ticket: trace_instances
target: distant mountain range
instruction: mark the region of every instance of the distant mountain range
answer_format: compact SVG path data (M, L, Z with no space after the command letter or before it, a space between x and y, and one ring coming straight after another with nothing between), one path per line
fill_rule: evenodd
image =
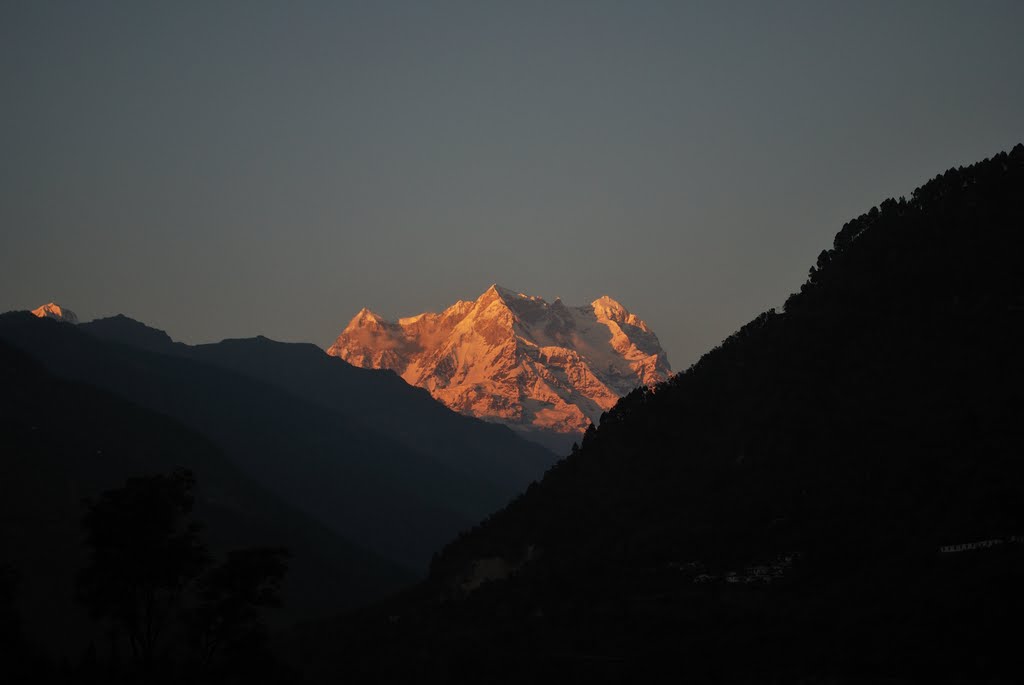
M361 368L390 369L411 384L426 389L437 399L460 413L502 423L529 435L549 433L577 436L635 387L663 382L671 373L668 358L648 324L607 295L585 306L567 306L558 298L552 303L493 284L474 301L460 301L440 313L425 313L389 322L366 308L358 312L327 352Z

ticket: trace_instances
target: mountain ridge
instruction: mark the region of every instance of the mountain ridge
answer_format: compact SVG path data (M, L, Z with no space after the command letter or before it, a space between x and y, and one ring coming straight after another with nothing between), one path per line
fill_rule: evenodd
M228 338L216 343L189 345L174 341L164 332L122 315L82 323L83 330L105 340L162 353L187 357L267 382L299 396L358 418L375 430L441 462L483 477L488 468L494 469L485 475L507 498L542 474L554 461L555 455L517 437L505 427L485 422L453 412L434 399L423 389L408 384L391 371L359 368L324 353L323 349L311 343L279 342L263 336L248 338Z
M215 344L196 348L172 341L166 334L122 316L73 326L21 312L0 315L0 338L32 356L57 377L88 383L173 418L213 440L238 467L270 491L350 540L408 568L423 569L437 545L508 499L548 467L555 456L501 428L456 414L392 374L356 369L310 345L247 341L239 345ZM395 421L408 425L403 430L392 429Z

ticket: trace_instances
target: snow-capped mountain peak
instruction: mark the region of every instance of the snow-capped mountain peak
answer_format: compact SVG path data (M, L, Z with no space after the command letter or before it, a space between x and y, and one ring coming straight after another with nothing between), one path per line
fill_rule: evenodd
M457 411L522 429L572 433L584 430L623 395L639 385L660 382L671 373L665 353L645 322L607 295L586 306L570 307L557 298L553 303L494 284L475 300L458 302L439 313L428 312L390 322L364 308L355 316L327 352L359 367L391 369Z
M73 311L53 302L49 302L31 311L32 314L40 318L49 318L74 324L79 322L78 318Z
M648 330L645 323L635 315L629 312L625 307L615 300L608 296L604 295L591 303L595 314L600 319L605 319L619 323L624 323L639 328L645 332Z

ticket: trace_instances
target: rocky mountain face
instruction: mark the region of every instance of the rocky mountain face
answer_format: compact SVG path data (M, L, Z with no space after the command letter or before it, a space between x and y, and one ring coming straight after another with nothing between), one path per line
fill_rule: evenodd
M665 380L671 373L667 356L647 324L606 295L585 306L566 306L559 298L551 303L492 284L476 301L460 301L440 313L425 313L391 322L364 308L351 321L327 352L358 367L393 370L410 384L424 388L450 408L472 416L509 425L524 432L541 431L565 434L580 433L631 390Z

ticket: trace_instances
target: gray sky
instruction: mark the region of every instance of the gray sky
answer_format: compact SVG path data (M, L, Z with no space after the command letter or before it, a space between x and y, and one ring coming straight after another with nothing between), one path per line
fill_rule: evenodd
M54 299L87 319L124 312L190 343L253 335L328 344L362 305L394 318L475 297L492 283L579 305L607 292L651 324L678 370L799 286L817 255L845 222L889 196L900 196L950 166L973 162L1024 141L1024 2L598 2L215 2L11 2L0 5L0 310L30 308Z

